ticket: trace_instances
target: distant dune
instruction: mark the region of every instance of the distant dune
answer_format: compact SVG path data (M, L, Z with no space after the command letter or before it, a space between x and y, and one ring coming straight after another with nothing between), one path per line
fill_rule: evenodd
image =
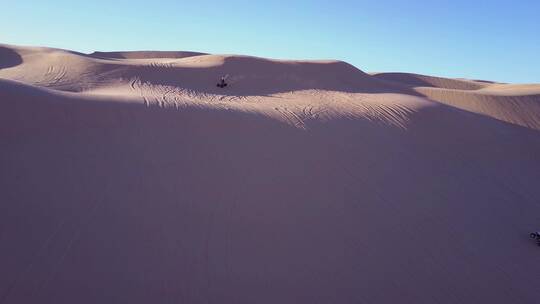
M205 53L194 52L172 51L129 51L125 52L93 52L90 56L99 58L103 58L130 59L144 59L167 58L183 58L195 56L206 55Z
M515 85L511 84L501 84L485 81L475 81L459 79L451 79L404 73L380 73L373 76L377 78L405 85L414 89L419 93L433 100L455 107L476 113L486 115L507 122L539 130L540 126L540 84Z
M540 228L540 84L517 85L399 73L368 74L342 61L287 61L235 55L213 55L188 52L98 52L87 54L58 49L0 45L0 303L459 303L537 303L540 296L538 282L540 249L528 234ZM221 77L226 76L227 88L215 86Z

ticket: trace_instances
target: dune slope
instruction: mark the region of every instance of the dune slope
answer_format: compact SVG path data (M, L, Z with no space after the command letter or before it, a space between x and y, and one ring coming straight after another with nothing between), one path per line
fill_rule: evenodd
M2 46L21 60L9 59L0 72L0 185L0 303L105 303L110 302L261 303L536 303L540 293L537 287L539 248L527 235L540 224L540 134L534 124L506 121L469 105L444 104L425 97L426 89L372 76L340 61L308 62L278 61L252 57L205 55L182 58L106 59L61 50ZM517 103L512 115L536 111L534 93L530 103ZM214 86L221 74L228 74L232 86L224 91Z
M503 121L533 129L540 130L540 84L517 85L459 79L452 79L405 73L374 73L374 77L407 87L433 100L468 111L488 116Z

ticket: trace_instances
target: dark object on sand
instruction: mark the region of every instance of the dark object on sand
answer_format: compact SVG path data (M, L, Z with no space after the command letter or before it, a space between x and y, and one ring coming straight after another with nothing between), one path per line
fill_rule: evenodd
M536 239L538 245L540 246L540 232L532 232L534 233L530 233L530 237L534 239Z
M225 82L226 76L222 76L224 77L221 77L220 81L217 85L217 87L223 88L227 86L228 84Z

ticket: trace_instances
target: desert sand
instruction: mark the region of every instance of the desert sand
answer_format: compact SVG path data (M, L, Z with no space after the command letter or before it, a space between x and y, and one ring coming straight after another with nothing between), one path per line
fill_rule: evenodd
M540 84L510 84L399 73L366 73L342 61L286 61L234 55L216 55L188 52L100 52L85 54L60 49L0 45L0 303L495 303L539 303L540 249L528 234L540 228ZM215 87L220 77L227 74L228 88Z

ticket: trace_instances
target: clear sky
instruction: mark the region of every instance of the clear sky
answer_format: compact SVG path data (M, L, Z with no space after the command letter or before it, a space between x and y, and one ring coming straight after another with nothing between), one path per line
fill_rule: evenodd
M452 77L460 77L508 82L540 82L540 0L491 1L477 0L417 0L295 1L215 1L197 0L183 1L161 0L103 1L51 0L47 1L27 0L0 0L2 9L0 13L0 43L57 47L85 52L115 50L188 50L224 54L242 54L276 58L301 59L338 59L346 61L367 72L384 71L400 71Z

